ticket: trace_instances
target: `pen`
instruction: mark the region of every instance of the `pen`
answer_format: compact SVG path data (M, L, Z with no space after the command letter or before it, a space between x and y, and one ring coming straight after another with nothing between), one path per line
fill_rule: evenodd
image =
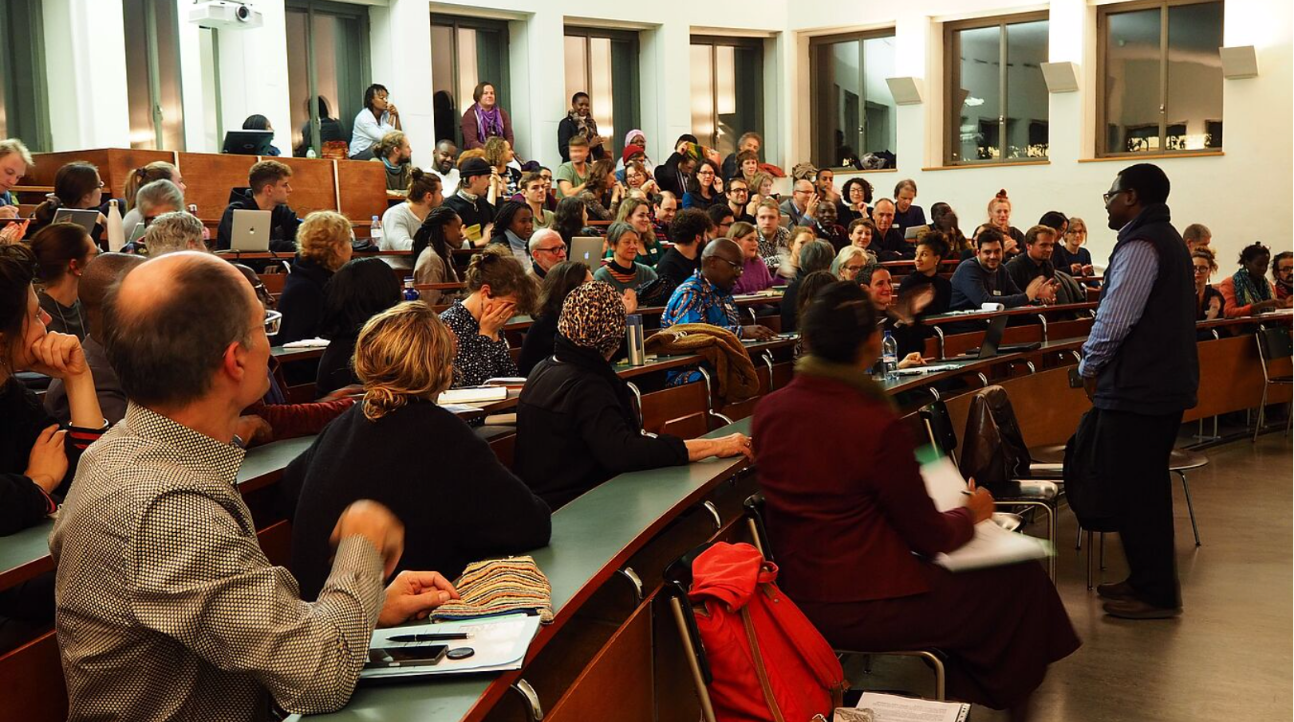
M973 496L973 492L969 490L961 490L961 494L968 496Z
M429 642L459 640L465 640L469 638L468 633L444 633L442 634L422 634L400 635L389 637L387 641L398 642Z

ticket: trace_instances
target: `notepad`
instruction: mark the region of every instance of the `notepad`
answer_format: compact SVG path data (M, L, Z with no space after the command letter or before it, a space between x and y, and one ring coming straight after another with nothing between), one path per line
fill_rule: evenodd
M953 702L942 702L904 697L896 695L871 692L864 692L855 708L857 710L872 710L874 722L964 722L968 717L971 708L969 704ZM836 720L849 720L851 710L844 708L836 711L846 713L836 715Z
M417 646L418 642L398 643L389 641L389 637L401 634L429 632L434 633L466 633L469 639L448 642L451 651L456 648L471 647L473 655L464 659L444 659L434 666L380 668L366 667L360 673L361 680L401 677L414 677L504 671L520 669L526 653L540 625L539 617L522 614L511 614L487 619L455 621L423 625L414 625L377 629L372 634L370 647L384 647Z
M507 388L503 386L485 386L481 387L469 387L446 390L439 395L437 403L442 406L453 404L469 404L487 402L501 401L507 398L508 392Z

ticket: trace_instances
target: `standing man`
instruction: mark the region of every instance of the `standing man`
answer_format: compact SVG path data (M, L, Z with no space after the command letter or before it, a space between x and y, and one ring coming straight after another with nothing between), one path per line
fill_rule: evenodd
M439 142L435 147L433 154L433 163L431 171L440 177L442 182L442 191L445 197L451 197L457 193L459 184L460 176L456 163L458 150L453 141L446 139Z
M1167 201L1171 184L1161 169L1151 164L1136 164L1121 171L1104 197L1110 228L1119 232L1109 260L1102 299L1078 369L1096 415L1094 454L1111 489L1121 490L1125 496L1114 505L1122 516L1116 521L1131 573L1126 581L1097 587L1107 614L1125 619L1158 619L1178 616L1182 608L1174 554L1174 533L1169 458L1185 410L1196 406L1199 380L1192 262L1184 242L1171 223Z

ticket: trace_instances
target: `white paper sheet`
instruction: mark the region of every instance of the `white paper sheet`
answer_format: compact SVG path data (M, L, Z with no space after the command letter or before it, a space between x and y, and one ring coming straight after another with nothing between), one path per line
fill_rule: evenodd
M873 710L876 722L959 722L966 719L970 706L964 703L932 701L879 693L864 692L856 708Z
M425 633L468 633L469 639L445 642L451 650L461 647L471 647L476 653L472 656L461 660L443 659L438 665L407 668L366 668L361 671L360 679L439 675L472 672L501 671L520 669L530 643L540 627L540 617L519 613L484 619L477 619L379 629L374 631L370 646L387 648L428 644L421 642L400 643L387 641L391 636Z

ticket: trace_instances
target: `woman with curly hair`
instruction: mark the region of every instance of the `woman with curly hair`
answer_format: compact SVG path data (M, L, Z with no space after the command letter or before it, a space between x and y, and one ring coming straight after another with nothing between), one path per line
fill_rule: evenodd
M280 331L274 342L279 345L318 336L326 296L325 287L334 274L353 257L353 234L350 222L344 215L330 211L316 211L309 214L299 226L296 237L298 256L293 262L278 303L278 311L283 314Z

